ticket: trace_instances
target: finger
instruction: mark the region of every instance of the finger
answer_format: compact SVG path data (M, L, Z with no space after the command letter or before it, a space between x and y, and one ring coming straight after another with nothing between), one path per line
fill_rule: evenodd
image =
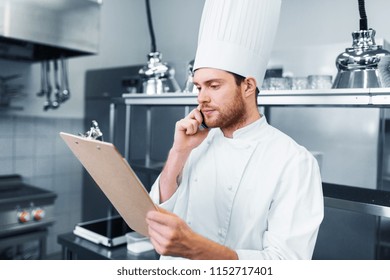
M155 250L160 254L161 254L161 250L162 246L161 245L158 241L151 237L150 240Z
M184 131L186 135L192 135L196 133L198 129L199 124L197 120L193 119L186 118L179 121L176 125L178 130Z
M186 134L188 135L192 135L197 133L198 129L198 122L195 120L191 120L191 123L190 121L189 126L187 130L186 129Z
M146 221L148 225L148 229L151 235L155 237L160 236L160 239L171 231L171 227L176 225L176 223L171 221L171 219L176 220L178 217L172 213L169 212L169 211L163 210L167 213L163 213L156 211L150 211L147 215Z
M151 242L156 251L161 254L163 246L164 243L166 239L157 231L155 230L151 227L149 227L148 230L149 235L150 239Z
M167 236L169 236L169 228L166 227L154 222L151 222L148 226L148 234L151 241L155 248L157 247L160 248L164 247L164 244L167 244Z
M150 238L152 238L154 239L160 243L162 242L163 237L166 233L169 228L166 226L153 221L152 221L148 223L148 231Z
M203 119L203 118L200 112L200 106L196 107L198 108L193 109L187 117L190 119L193 119L197 121L198 123L198 125L202 123Z
M177 225L177 223L173 223L173 227L172 228L169 224L163 223L158 222L160 221L149 220L148 223L148 232L151 238L153 238L156 242L160 244L160 246L166 246L168 242L168 240L172 238L174 236L173 232L174 232ZM165 214L167 216L171 216L166 214Z
M146 219L148 223L153 224L157 224L167 226L172 225L172 219L176 219L178 217L172 213L170 213L164 209L165 213L158 211L149 211L147 214Z
M159 211L151 211L147 213L147 222L149 226L150 226L157 231L161 233L170 231L172 229L177 229L182 228L185 223L182 219L173 213L168 211L164 209L164 213Z

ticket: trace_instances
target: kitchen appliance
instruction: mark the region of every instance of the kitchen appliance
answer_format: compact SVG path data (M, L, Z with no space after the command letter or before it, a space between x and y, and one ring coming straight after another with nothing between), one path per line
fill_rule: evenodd
M41 259L45 257L46 251L47 228L55 222L54 207L54 202L57 196L54 192L46 190L24 183L20 175L4 175L0 177L0 259Z
M115 216L113 217L105 218L77 224L73 232L74 234L90 241L94 243L103 245L107 247L113 247L127 243L126 234L133 231L120 216Z
M145 0L146 4L147 15L149 31L151 39L151 51L148 55L148 63L139 70L139 74L142 81L142 92L150 95L153 94L160 94L170 92L178 92L181 90L177 82L174 77L175 73L174 69L166 63L162 63L162 54L157 51L156 43L152 21L150 5L149 0Z
M341 53L336 59L336 65L338 69L338 73L333 84L332 88L367 88L390 87L390 52L382 48L382 46L375 43L375 30L367 28L367 18L364 6L364 1L359 1L360 23L360 30L352 33L353 42L351 48L346 48L345 52Z
M0 0L0 57L8 59L12 59L28 61L38 61L48 59L60 58L61 56L70 57L83 55L96 54L98 50L99 40L100 18L100 11L101 1L93 0Z

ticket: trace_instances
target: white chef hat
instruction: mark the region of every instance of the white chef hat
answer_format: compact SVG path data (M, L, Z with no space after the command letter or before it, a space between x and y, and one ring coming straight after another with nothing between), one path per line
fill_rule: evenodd
M200 25L197 50L194 65L194 70L205 67L219 69L231 72L246 77L251 76L256 79L258 88L259 88L263 80L270 55L279 19L281 0L206 0L203 11Z

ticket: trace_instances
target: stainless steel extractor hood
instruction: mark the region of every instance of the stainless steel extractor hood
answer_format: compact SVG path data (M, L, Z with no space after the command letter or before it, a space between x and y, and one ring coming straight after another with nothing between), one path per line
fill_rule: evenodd
M101 0L0 0L0 58L7 59L31 61L35 61L51 59L62 57L71 57L83 55L96 54L98 51L99 40Z

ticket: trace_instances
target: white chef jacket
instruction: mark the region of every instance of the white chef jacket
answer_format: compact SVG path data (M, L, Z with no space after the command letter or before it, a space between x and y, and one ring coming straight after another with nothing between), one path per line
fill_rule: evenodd
M321 179L317 162L310 152L280 131L269 125L264 116L253 123L234 132L233 138L226 138L219 128L211 129L206 139L192 151L183 169L182 180L172 197L160 206L180 216L196 233L236 251L240 259L311 259L324 210ZM159 177L152 187L150 195L155 203L159 204ZM162 256L162 259L170 258Z

